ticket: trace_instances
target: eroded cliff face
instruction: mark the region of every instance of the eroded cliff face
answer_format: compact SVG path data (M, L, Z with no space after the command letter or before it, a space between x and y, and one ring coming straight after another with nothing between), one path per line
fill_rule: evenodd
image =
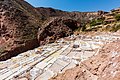
M70 19L62 17L52 17L54 18L50 18L43 23L42 28L43 29L39 29L38 34L38 38L40 45L44 45L44 44L53 42L60 38L68 36L74 33L72 32L80 26L80 23L75 20Z
M1 1L0 2L0 60L4 60L10 58L12 56L17 55L17 54L25 51L29 49L32 49L38 46L39 46L37 39L37 32L40 25L38 24L39 20L35 17L37 17L37 15L32 15L36 13L36 12L33 7L24 1L22 0L3 0Z

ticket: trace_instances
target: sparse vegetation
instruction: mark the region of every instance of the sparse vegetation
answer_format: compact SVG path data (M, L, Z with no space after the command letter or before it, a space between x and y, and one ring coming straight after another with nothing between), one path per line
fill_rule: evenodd
M120 21L120 14L117 14L115 17L116 20L119 21Z
M93 20L90 22L90 26L94 26L102 24L104 22L104 18L100 18L100 19Z
M1 46L3 47L0 47L0 53L4 52L5 48L5 46Z
M120 24L116 25L110 30L114 32L115 32L120 29Z
M83 28L80 30L85 31L86 30L86 26L85 25L81 27Z

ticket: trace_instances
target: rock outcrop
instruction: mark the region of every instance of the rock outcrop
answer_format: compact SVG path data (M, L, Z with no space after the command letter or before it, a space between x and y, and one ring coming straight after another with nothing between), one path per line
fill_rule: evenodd
M37 17L40 15L35 15L33 14L37 14L36 10L29 4L23 0L4 0L0 1L0 60L4 60L16 55L27 50L32 49L39 46L37 39L37 34L39 26L39 19Z
M40 45L42 45L48 43L53 42L58 39L64 37L68 36L74 33L72 32L80 26L80 23L74 20L66 18L60 17L53 17L55 18L50 18L43 23L42 27L43 28L39 30L38 34L38 38Z
M120 78L120 67L119 69L120 63L120 41L115 41L117 42L113 42L107 45L102 49L100 51L98 55L94 56L91 58L83 62L78 66L72 69L68 70L64 73L59 75L58 76L51 79L52 80L119 80Z

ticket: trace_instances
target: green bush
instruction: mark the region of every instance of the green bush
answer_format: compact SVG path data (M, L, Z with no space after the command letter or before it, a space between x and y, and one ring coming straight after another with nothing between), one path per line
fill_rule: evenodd
M117 14L115 17L116 20L119 21L120 21L120 14Z
M4 52L5 48L4 46L2 47L0 47L0 53Z
M90 22L90 26L95 26L96 25L96 21L94 20L93 20Z
M112 30L111 31L115 32L120 29L120 24L116 25L112 28Z
M82 26L82 31L85 31L86 30L86 26L84 26L86 25Z
M93 20L90 22L90 26L94 26L102 24L104 20L103 18L99 19Z

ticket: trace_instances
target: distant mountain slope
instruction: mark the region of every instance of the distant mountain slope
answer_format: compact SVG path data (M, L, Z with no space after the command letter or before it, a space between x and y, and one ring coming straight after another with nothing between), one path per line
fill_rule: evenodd
M38 10L39 14L41 14L43 19L47 19L49 17L65 17L70 18L76 20L78 20L80 22L85 22L85 21L87 22L91 19L93 19L99 16L98 13L99 12L69 12L55 9L51 8L37 7L39 8L35 8Z

